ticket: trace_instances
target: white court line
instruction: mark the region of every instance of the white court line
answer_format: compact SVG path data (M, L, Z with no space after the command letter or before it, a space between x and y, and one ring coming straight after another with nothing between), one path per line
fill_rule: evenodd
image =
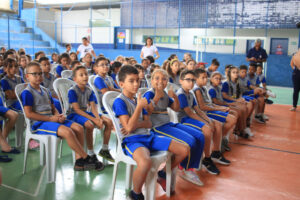
M23 193L30 196L35 197L38 195L40 188L43 177L45 172L46 167L45 165L42 171L42 174L41 175L36 189L34 194L29 193L25 191L21 190L17 188L12 187L4 184L2 184L2 186L12 190L14 190L18 192Z

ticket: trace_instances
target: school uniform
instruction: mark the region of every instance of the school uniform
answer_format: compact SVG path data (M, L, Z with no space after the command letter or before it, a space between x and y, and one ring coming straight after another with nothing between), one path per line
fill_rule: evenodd
M49 77L47 77L44 73L43 76L43 82L40 84L50 90L51 94L53 95L57 95L54 89L53 84L53 83L56 78L53 74L49 73ZM53 98L54 105L60 114L62 113L62 110L59 100L55 98Z
M71 87L68 92L68 97L70 106L68 111L67 114L67 119L71 120L78 123L83 126L84 126L85 122L89 120L89 119L76 113L72 107L72 105L71 104L77 102L80 107L81 110L94 117L95 117L93 113L88 111L87 110L90 103L90 102L94 102L97 104L96 96L90 87L86 86L84 91L80 91L82 90L76 85L75 85ZM101 117L101 114L98 115Z
M3 92L4 92L8 90L12 90L14 93L15 91L16 84L17 85L25 82L24 81L20 76L15 75L13 79L9 78L6 74L1 80L1 84ZM21 111L21 107L20 104L17 99L5 99L5 100L7 107L19 112Z
M169 82L172 83L177 84L175 85L180 85L179 79L180 81L180 76L178 75L176 75L175 78L174 78L170 76L169 78Z
M126 135L120 134L119 136L122 142L123 151L127 155L131 157L136 149L140 147L144 147L152 151L167 151L172 140L168 137L158 136L152 131L151 132L145 128L138 128ZM132 100L127 97L121 93L115 100L113 104L113 110L117 118L118 117L124 115L132 116L137 106L136 99ZM143 115L149 115L144 108L139 117L139 121L143 121ZM122 127L122 124L119 126Z
M4 116L9 109L8 108L4 106L3 101L3 100L0 96L0 116L4 117Z
M62 71L67 70L67 67L60 65L58 65L55 70L57 76L58 75L60 78L61 76Z
M40 86L40 91L37 90L31 87L30 83L23 91L21 94L21 98L23 106L30 106L32 107L32 111L39 114L49 116L53 116L51 104L53 104L53 100L49 91L49 90L42 86ZM58 128L62 125L69 127L71 127L71 126L73 122L69 120L65 120L65 122L63 123L44 121L30 120L31 129L33 133L37 134L48 135L52 135L57 136L57 132Z
M266 84L266 79L264 74L263 73L259 75L257 73L256 76L257 76L259 81L259 86L262 82L262 84Z
M208 117L223 123L227 122L226 121L226 119L228 115L228 112L224 112L215 110L211 111L206 111L206 114ZM213 103L210 97L209 96L207 91L205 87L200 87L196 84L195 83L193 90L195 94L196 91L200 91L203 100L206 105L212 108L214 108Z
M167 111L167 107L169 107L173 104L174 100L170 98L166 92L164 92L164 96L159 100L157 104L154 104L152 99L154 98L155 92L153 88L149 89L144 95L148 102L148 103L152 102L153 107L154 105L154 110L150 117L151 122L153 127L152 130L154 133L160 136L165 136L187 145L190 147L191 151L188 157L183 160L180 165L186 169L195 168L199 168L200 161L202 154L204 146L204 136L201 132L183 124L170 122L170 118Z
M101 90L104 88L116 88L117 90L115 82L113 80L110 76L107 76L103 77L99 75L96 75L96 78L94 80L94 84L97 89L99 97L99 102L100 100L99 104L103 113L107 114L103 105L102 100L104 94L102 94Z
M184 108L188 107L193 110L194 106L197 106L193 93L190 90L187 94L181 87L179 90L177 90L176 94L178 97L180 105L180 109L178 113L178 120L183 124L191 127L199 131L202 131L202 127L206 124L205 123L191 118L185 113Z
M259 96L257 96L254 95L254 90L250 89L251 82L250 81L247 77L243 78L239 77L238 81L239 83L239 85L241 89L242 97L248 102L252 100L253 100Z
M255 73L253 76L251 76L248 74L247 73L247 78L250 82L251 85L256 86L260 84L260 82L258 77Z

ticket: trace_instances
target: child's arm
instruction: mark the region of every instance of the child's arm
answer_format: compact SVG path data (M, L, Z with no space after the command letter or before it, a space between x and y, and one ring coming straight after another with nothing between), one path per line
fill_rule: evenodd
M168 92L168 96L174 99L172 100L174 101L171 105L170 107L172 107L170 108L176 112L178 112L180 109L180 105L179 100L177 96L174 92L173 87L171 86Z
M107 92L108 91L110 91L110 89L103 80L99 77L98 77L94 80L94 84L97 89L103 94Z
M146 120L140 121L138 120L139 118L140 113L142 112L143 108L147 107L148 103L146 99L147 98L141 98L141 94L139 94L138 98L138 102L135 110L132 116L130 118L129 115L121 115L120 114L119 119L122 125L125 130L125 133L128 134L137 129L138 128L151 128L151 124L150 120L144 121ZM144 119L148 119L146 118L144 117Z
M8 82L5 80L1 80L1 85L4 92L5 93L5 97L8 99L17 99L17 98L14 91L10 86Z
M60 118L60 116L59 115L55 115L51 116L43 115L37 113L32 110L32 108L34 100L32 94L28 91L25 90L21 95L21 99L24 107L24 110L25 114L29 119L37 121L44 121L59 122ZM52 109L54 107L53 102L51 102Z
M161 89L156 89L155 93L154 93L150 91L149 91L144 94L144 98L146 98L148 103L148 105L146 109L149 115L151 115L154 109L154 107L153 103L156 104L159 102L160 98L162 98L164 95L164 91Z
M94 110L94 113L92 109L92 111L95 117L92 116L88 114L84 111L80 109L80 106L77 100L78 97L77 96L75 91L74 90L70 90L68 93L69 103L71 104L72 108L77 114L82 116L90 120L95 124L98 126L102 127L102 126L97 118L97 116L100 116L94 114L95 110L95 100L94 93L91 93L90 97L89 98L89 102Z
M206 120L205 121L209 123L210 121L210 120L206 114L201 110L200 111L199 105L198 107L197 105L193 107L198 116L200 116L203 120L200 121Z
M195 95L197 103L201 110L208 111L212 111L217 110L211 107L206 105L204 101L201 93L200 90L197 90L193 93L195 93Z

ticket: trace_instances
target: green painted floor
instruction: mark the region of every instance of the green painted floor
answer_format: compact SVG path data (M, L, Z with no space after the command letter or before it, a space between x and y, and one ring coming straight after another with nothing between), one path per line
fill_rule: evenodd
M39 151L29 151L27 165L27 173L22 175L24 154L10 156L14 159L12 163L0 163L0 167L2 168L3 180L3 184L0 188L0 200L43 200L66 199L79 200L90 199L105 200L109 199L109 194L111 186L113 165L107 167L101 172L92 171L90 172L76 172L73 170L71 149L64 143L62 158L58 159L57 165L56 182L57 183L47 184L45 169L39 165ZM286 88L270 87L271 90L277 94L277 98L272 100L277 104L287 104L291 105L292 101L292 88ZM115 199L125 199L125 165L120 163L115 195L116 193ZM98 134L95 149L99 150L100 148L101 138ZM114 156L115 138L112 134L112 140L110 145ZM14 134L10 134L10 144L14 145Z

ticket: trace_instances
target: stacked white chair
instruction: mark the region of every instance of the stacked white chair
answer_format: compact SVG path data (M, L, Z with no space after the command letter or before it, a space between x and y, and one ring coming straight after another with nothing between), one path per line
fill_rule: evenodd
M66 115L69 108L68 93L69 88L70 88L76 84L75 82L69 79L63 78L57 78L53 83L53 87L59 99L60 104L62 109L63 114L65 114ZM59 158L61 158L62 152L62 143L61 141L60 148ZM85 152L87 148L86 145L86 144L84 141L84 148ZM75 155L73 151L73 162L75 162Z
M124 154L121 144L122 142L119 136L122 134L118 119L116 118L112 109L112 106L115 99L120 93L111 91L104 94L103 99L104 106L109 115L113 122L115 129L118 141L117 151L114 165L113 176L112 184L111 199L114 199L114 193L117 175L118 166L119 162L124 162L126 165L126 190L131 189L132 185L132 180L133 168L136 163L133 159L128 156ZM156 191L157 171L159 167L163 162L168 162L166 163L167 183L167 196L170 196L171 184L171 154L165 151L160 151L155 153L151 154L152 166L151 170L148 173L145 184L145 191L146 189L145 198L147 200L154 200Z
M28 150L28 146L30 139L38 140L40 144L40 164L42 167L45 163L46 164L46 168L47 178L48 182L55 182L56 178L56 169L57 149L58 143L61 139L59 137L51 135L43 135L33 134L31 131L30 121L25 114L22 102L20 96L23 90L26 88L27 84L25 82L24 84L20 84L16 86L15 91L17 97L19 102L20 102L25 119L26 125L25 147L24 158L23 174L25 174L26 170L27 156ZM46 159L43 158L46 157Z

